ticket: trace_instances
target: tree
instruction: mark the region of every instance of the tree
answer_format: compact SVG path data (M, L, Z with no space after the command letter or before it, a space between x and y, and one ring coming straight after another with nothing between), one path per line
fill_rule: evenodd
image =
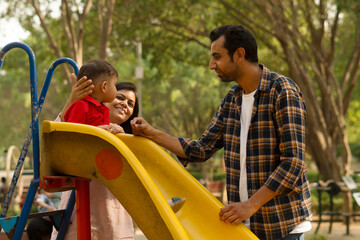
M317 165L323 180L334 179L340 181L342 175L348 175L351 155L346 130L345 119L357 80L360 61L360 3L355 0L298 0L292 1L270 0L255 0L251 1L237 0L180 0L176 1L166 0L124 0L106 4L102 1L74 1L62 0L62 20L68 44L63 44L63 34L57 29L51 32L61 51L69 51L68 56L80 56L82 46L81 38L86 44L88 57L95 52L91 47L96 42L106 42L115 63L125 58L126 66L131 67L132 56L125 48L123 42L139 38L143 44L145 63L148 67L145 77L147 81L153 84L144 86L145 91L154 95L155 89L150 91L154 85L163 86L170 96L181 96L189 100L192 96L186 96L185 91L195 91L191 86L194 82L189 81L184 85L175 85L188 73L172 72L169 66L184 71L186 64L193 66L207 66L209 55L208 50L209 46L208 33L217 26L228 23L241 24L253 32L259 44L261 60L271 68L290 76L302 89L306 100L308 113L307 136L307 149ZM193 130L206 128L202 125L188 126L192 119L197 119L196 115L186 116L186 108L181 112L173 106L179 106L177 102L160 104L150 97L143 97L153 109L156 104L168 108L161 113L158 107L155 112L160 116L164 115L168 118L150 117L159 122L168 121L163 126L174 131L183 131L186 135ZM51 17L51 7L44 8L44 22L55 28L60 21ZM29 26L33 21L30 14L23 17L23 24ZM99 29L111 35L100 41ZM8 1L12 9L21 5L18 1ZM204 112L203 119L209 119L212 111ZM36 9L38 1L32 0L32 9ZM100 47L104 55L108 47ZM183 122L181 125L175 121L177 117ZM91 33L85 38L82 31ZM176 86L180 87L180 94L176 92ZM101 13L94 11L95 5ZM80 21L92 21L87 24ZM203 71L193 67L194 71ZM101 21L95 21L100 16ZM49 6L42 2L42 6Z
M287 2L271 0L273 1L254 1L244 6L246 10L259 16L269 23L268 28L260 25L239 11L233 11L233 17L237 12L237 20L252 29L260 30L262 37L258 38L276 54L279 48L275 44L279 44L281 48L281 55L288 66L290 77L296 81L302 89L307 103L308 120L307 133L307 144L309 151L316 162L319 170L324 179L334 179L341 182L341 174L349 175L351 154L346 134L345 117L351 99L352 91L357 79L360 60L360 30L359 26L360 20L360 7L359 2L351 1L291 1ZM347 67L343 70L342 77L336 77L334 70L337 58L342 58L341 49L345 47L340 45L343 36L339 36L339 27L343 24L344 14L352 15L346 24L356 32L353 43L347 46L353 54L347 61ZM341 158L342 162L338 163L338 145L342 148ZM220 1L229 8L234 5L228 1ZM270 35L279 41L274 44L266 35Z
M304 0L293 1L267 0L241 1L221 0L204 2L200 1L182 1L171 8L172 1L165 1L165 11L147 9L149 15L154 28L161 28L174 38L190 42L194 42L203 47L208 47L204 42L204 35L209 33L209 24L218 25L228 22L240 24L252 31L258 40L260 46L266 46L267 51L275 57L274 61L281 61L287 64L285 70L293 80L297 82L303 91L307 104L308 117L307 132L307 142L308 150L315 161L321 174L324 179L335 179L341 182L341 175L349 175L351 155L346 133L345 117L351 100L352 92L356 83L360 61L360 2L351 0L341 1L322 0L318 1ZM201 6L205 9L213 7L213 13L199 12L194 10ZM344 69L335 69L340 60L346 62ZM343 25L347 28L346 34L339 34ZM173 15L175 9L183 15ZM352 55L347 58L349 51ZM338 161L339 155L342 161ZM341 153L337 152L340 147ZM196 17L189 17L191 14Z
M353 90L359 76L360 58L360 2L355 0L338 1L334 0L300 0L292 1L270 0L262 0L244 1L240 0L194 1L160 1L162 6L153 7L155 2L150 1L146 3L140 2L142 13L147 12L141 16L151 23L153 29L163 28L163 35L178 42L193 42L202 47L209 47L203 39L213 27L227 23L240 24L253 32L264 55L271 54L271 62L267 65L286 63L286 67L279 69L291 78L302 88L308 111L306 138L308 151L316 163L323 180L334 179L341 182L341 175L349 175L350 169L351 154L346 131L346 123L345 119L352 96ZM347 207L350 208L351 196L347 195ZM179 51L174 51L174 56Z
M53 8L57 5L55 1L46 1L32 0L27 3L12 1L8 1L9 6L7 12L9 15L12 9L22 9L21 13L32 11L30 13L19 17L23 25L30 27L28 21L36 26L35 19L31 16L36 15L44 32L45 32L51 48L57 58L65 57L69 57L76 61L80 67L83 63L84 40L86 29L92 24L86 24L86 20L92 8L96 15L98 21L88 21L88 23L94 22L98 26L97 31L92 33L98 35L99 47L98 57L103 59L107 59L107 50L108 42L112 27L112 18L114 10L115 0L108 0L106 5L106 0L98 0L96 7L93 0L77 1L62 0L59 7L60 19L53 16L54 12ZM70 71L66 65L61 65L64 71L70 87L71 85ZM53 21L56 21L62 28L61 32L58 27L53 28L50 26L54 26Z

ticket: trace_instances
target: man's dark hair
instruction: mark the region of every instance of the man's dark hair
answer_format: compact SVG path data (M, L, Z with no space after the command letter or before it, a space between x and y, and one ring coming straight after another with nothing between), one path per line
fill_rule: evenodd
M243 27L239 25L224 25L217 28L212 31L209 36L212 43L223 35L225 37L224 48L226 48L231 59L233 62L233 55L236 50L241 47L245 49L245 59L251 62L257 63L258 61L257 48L257 44L255 39L253 35L247 30Z
M118 78L118 73L114 67L109 63L106 61L102 59L93 59L95 60L90 60L83 65L80 69L78 76L78 79L80 79L84 76L85 76L93 81L93 83L98 83L101 77L105 78L102 80L106 80L110 77L114 77Z

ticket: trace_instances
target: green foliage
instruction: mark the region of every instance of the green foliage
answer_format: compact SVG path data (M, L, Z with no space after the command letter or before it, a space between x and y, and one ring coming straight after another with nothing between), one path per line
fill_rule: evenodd
M193 170L191 169L187 171L192 175L192 176L198 180L202 179L203 177L201 171L197 170ZM225 173L220 172L213 174L213 181L217 181L225 179Z
M360 143L359 145L360 139L360 130L359 126L360 118L360 101L357 99L351 102L348 112L347 117L347 131L351 149L352 153L353 156L360 160ZM355 94L358 95L358 93Z
M321 180L320 176L318 171L309 171L307 172L308 178L310 183L315 183L319 181L320 180Z
M19 146L26 135L25 129L30 125L30 85L29 77L27 55L21 50L16 49L11 51L11 54L6 55L0 74L0 94L2 97L0 103L0 116L2 124L0 124L0 131L1 135L0 142L0 146L6 149L11 145Z
M155 67L149 69L145 68L146 75L145 75L143 91L144 107L144 116L150 119L154 125L176 135L183 135L189 137L199 137L209 122L212 116L218 108L221 99L225 94L230 85L226 86L213 76L207 69L187 64L180 61L169 60L168 66L163 68Z
M120 76L119 80L137 83L134 74L137 63L136 50L131 41L141 41L143 46L142 61L145 71L143 82L143 115L153 125L174 135L195 138L200 136L217 110L221 100L233 83L227 84L221 83L208 68L208 62L210 58L208 34L214 28L220 25L234 23L246 26L247 22L234 14L224 3L237 7L240 12L251 7L256 7L256 2L252 1L176 0L126 0L116 2L111 35L108 44L109 49L108 60L118 69ZM0 104L1 121L0 130L0 147L6 148L12 144L21 146L30 122L29 93L29 78L27 58L24 53L15 50L7 54L0 76L0 93L2 97ZM28 2L5 0L10 6L5 16L17 16L24 28L31 33L26 42L36 53L39 93L50 64L56 59L46 34L34 16L34 10ZM336 47L336 61L334 65L334 74L340 80L346 66L346 61L351 54L350 50L355 44L354 37L356 33L352 31L356 23L354 19L358 10L357 0L335 1L334 3L341 4L343 11L339 33L339 39L335 39ZM269 25L259 24L259 29L251 29L258 40L260 61L270 68L287 75L289 69L283 58L280 44L270 33ZM70 87L64 77L61 67L55 73L43 109L40 122L44 119L53 119L60 111L68 96ZM83 61L99 57L98 46L100 36L97 3L95 0L85 21L83 46ZM65 33L59 17L54 17L59 2L55 1L39 1L51 33L65 56L69 51ZM358 86L356 86L354 97L347 115L347 123L349 139L354 156L358 157L360 151L358 122L360 116ZM298 8L299 16L293 19L299 21L300 31L306 33L308 29L302 16L303 10ZM264 20L262 15L255 15L252 11L245 14L255 22L260 23ZM285 9L284 16L289 16L291 10ZM259 30L261 26L268 30L267 34ZM298 7L298 2L293 0L294 8ZM75 13L71 16L76 20L79 16ZM290 2L284 2L284 6L289 6ZM319 176L308 176L315 179ZM77 1L81 4L85 1Z
M321 234L314 234L310 236L305 235L305 239L308 240L325 240L329 239L325 236Z

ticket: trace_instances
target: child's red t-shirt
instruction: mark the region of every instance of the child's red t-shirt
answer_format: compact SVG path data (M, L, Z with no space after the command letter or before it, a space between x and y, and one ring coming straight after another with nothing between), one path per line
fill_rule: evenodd
M80 123L85 124L96 126L103 125L107 125L110 123L109 110L106 106L100 103L90 96L87 96L81 100L77 101L71 105L65 114L64 118L66 122Z

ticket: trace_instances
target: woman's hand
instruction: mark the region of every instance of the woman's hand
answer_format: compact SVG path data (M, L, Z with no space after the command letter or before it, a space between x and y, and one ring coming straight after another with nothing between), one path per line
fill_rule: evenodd
M72 89L69 97L60 115L61 119L61 121L64 121L64 117L66 112L71 105L75 102L84 98L92 93L94 86L92 83L92 80L88 80L86 76L82 77L79 81L77 81L77 77L73 72L71 75L73 83Z
M86 76L82 77L78 82L76 76L73 72L71 75L73 81L73 85L70 96L68 101L72 103L70 105L75 102L82 99L87 96L91 94L94 87L94 86L91 79L87 79L87 77Z
M117 124L111 123L108 125L102 125L98 126L98 127L108 131L113 134L121 133L125 133L122 127Z

